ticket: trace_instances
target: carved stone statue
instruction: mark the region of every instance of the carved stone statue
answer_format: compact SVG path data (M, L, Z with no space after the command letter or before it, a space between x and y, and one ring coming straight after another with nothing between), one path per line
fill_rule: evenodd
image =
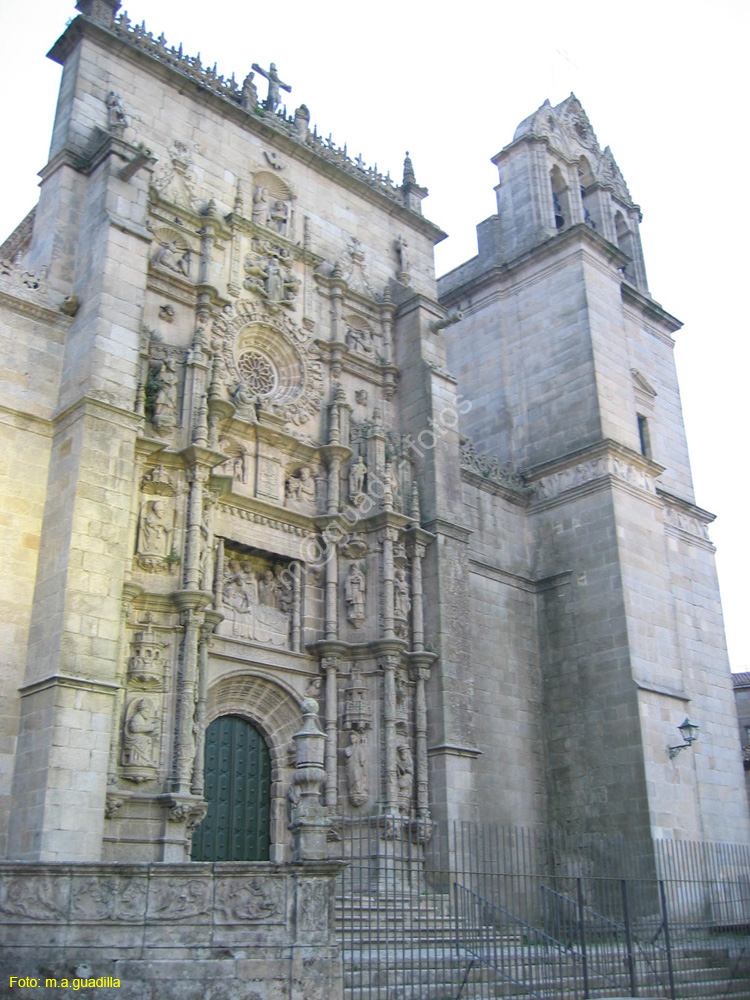
M255 580L252 570L249 566L240 564L239 560L233 559L229 561L227 576L223 589L223 600L225 608L234 616L245 614L249 611L254 601Z
M258 591L259 603L265 606L278 609L279 601L279 589L278 582L272 570L268 568L261 576L258 581Z
M272 258L268 263L266 271L266 279L265 288L269 301L278 303L284 300L284 279L280 268L276 259Z
M367 775L367 756L366 752L367 742L366 736L356 731L352 731L350 735L350 745L344 751L346 758L346 772L349 800L352 806L359 807L367 802L369 794Z
M408 242L400 235L395 242L396 253L399 261L399 273L405 275L409 275L410 271L410 264L408 250Z
M367 471L367 467L360 455L352 466L349 473L349 488L350 496L354 496L361 495L364 491L364 482Z
M257 396L250 388L246 382L242 381L237 384L232 396L232 400L237 410L237 416L247 423L253 424L257 424L257 404L258 400Z
M253 194L252 221L261 226L267 226L269 209L267 191L261 184L255 187Z
M395 570L394 577L394 612L396 617L402 619L407 620L411 605L408 584L405 570L400 567Z
M242 107L251 112L257 107L258 101L257 89L254 83L254 73L250 71L243 82L242 93Z
M190 251L178 245L177 240L158 240L159 244L152 257L152 263L161 265L185 277L189 277L190 267Z
M350 565L348 576L345 581L345 599L347 610L347 619L356 628L361 627L365 619L365 608L366 580L363 572L355 562Z
M168 358L161 363L158 375L159 387L154 398L151 421L157 433L161 436L170 432L177 425L177 378L174 359Z
M127 709L123 731L123 745L121 761L124 767L141 768L155 768L154 758L155 740L159 725L152 704L146 698L132 699Z
M106 100L108 115L108 127L109 131L116 135L121 136L125 129L130 123L122 102L122 97L111 90Z
M287 235L289 219L289 206L287 202L279 199L275 201L271 207L269 212L270 226L282 235Z
M399 800L399 804L403 810L408 812L410 808L413 788L413 759L409 745L405 743L400 743L397 747L397 765Z
M290 502L305 504L306 505L315 504L316 494L315 480L312 475L312 471L309 466L304 466L299 469L295 475L291 476L287 479L286 486L287 497Z
M268 80L268 95L265 102L265 108L271 112L275 112L280 103L280 90L282 89L288 92L292 90L291 86L286 84L281 81L278 75L276 65L272 61L268 71L263 70L260 66L254 63L252 65L252 69Z
M137 553L144 556L154 556L164 558L169 554L169 509L166 501L160 499L144 501L142 508L138 538Z

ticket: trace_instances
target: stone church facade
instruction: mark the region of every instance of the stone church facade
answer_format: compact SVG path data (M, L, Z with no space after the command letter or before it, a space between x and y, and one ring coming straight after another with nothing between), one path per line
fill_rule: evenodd
M295 743L304 699L316 698L325 741L324 798L332 855L347 825L378 813L419 841L437 820L454 819L735 841L750 837L746 794L707 513L695 505L672 352L678 322L649 295L638 233L640 215L609 149L602 150L577 99L540 107L499 154L498 213L478 227L479 255L436 282L432 246L445 235L420 211L424 195L408 156L398 185L311 132L307 107L281 113L277 68L255 67L240 87L120 16L116 0L78 0L78 15L49 53L64 68L56 120L38 205L0 251L6 571L4 575L0 835L4 857L29 861L291 860ZM701 727L692 752L670 760L667 749L686 714Z

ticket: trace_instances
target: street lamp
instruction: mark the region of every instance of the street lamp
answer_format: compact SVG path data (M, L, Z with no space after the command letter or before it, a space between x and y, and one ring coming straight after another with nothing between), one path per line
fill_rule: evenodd
M684 721L678 728L684 742L679 745L668 747L669 758L672 759L678 755L682 750L688 748L697 740L698 736L699 726L693 723L686 717Z

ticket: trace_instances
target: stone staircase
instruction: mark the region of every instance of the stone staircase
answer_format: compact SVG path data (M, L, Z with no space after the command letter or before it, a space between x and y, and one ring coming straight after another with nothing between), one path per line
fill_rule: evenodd
M344 1000L454 1000L461 990L461 1000L522 1000L536 994L546 1000L577 1000L581 996L580 971L572 959L547 948L530 945L520 937L485 935L485 940L493 940L505 977L494 968L471 962L471 954L456 949L456 930L451 915L448 895L430 894L391 893L387 894L339 894L336 906L337 933L342 944L344 968ZM719 945L677 950L673 956L677 1000L750 1000L750 978L746 975L731 979L732 957L728 946ZM606 960L612 960L611 952L589 948L589 981L591 998L624 998L624 976L616 988L610 977L600 974L603 968L609 973L622 970L606 969ZM641 958L635 964L640 1000L668 1000L664 973L660 983ZM486 932L486 928L463 929L462 940L468 929L469 937Z

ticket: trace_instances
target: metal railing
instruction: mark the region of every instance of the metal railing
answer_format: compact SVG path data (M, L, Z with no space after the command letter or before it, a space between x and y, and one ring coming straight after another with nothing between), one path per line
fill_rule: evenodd
M380 814L342 821L334 852L349 862L338 883L337 921L344 954L345 1000L519 1000L524 997L563 1000L625 995L669 1000L750 1000L750 847L740 845L690 845L664 841L627 844L619 837L568 837L552 832L475 826L471 824L417 824Z

